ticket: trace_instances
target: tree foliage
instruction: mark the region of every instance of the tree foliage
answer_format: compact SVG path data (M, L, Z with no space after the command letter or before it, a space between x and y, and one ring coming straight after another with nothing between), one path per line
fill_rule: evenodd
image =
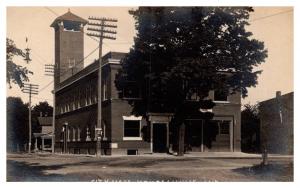
M259 152L260 150L260 121L258 104L254 105L253 105L248 104L244 105L244 108L241 113L241 127L242 151L245 152Z
M40 102L34 106L33 105L32 112L32 131L38 133L39 131L40 133L42 128L38 122L38 117L40 116L44 117L45 116L52 116L53 114L53 107L49 105L47 101L43 101L45 102Z
M23 102L21 98L17 97L8 97L7 100L7 151L25 151L25 145L28 146L29 131L28 120L28 105ZM46 102L40 102L32 108L32 134L40 132L41 128L38 123L37 117L39 117L42 111L43 116L47 115L52 117L52 112L53 108ZM32 137L32 143L34 140L33 135Z
M53 114L53 107L49 105L50 104L46 101L42 102L40 102L36 105L34 106L32 111L33 115L38 116L40 116L42 113L42 116L52 116Z
M11 83L17 84L19 87L23 87L23 82L29 81L28 74L34 74L25 67L20 65L19 65L14 61L14 57L17 56L24 58L26 57L26 54L20 49L16 46L13 40L7 38L6 41L6 57L7 65L6 63L7 68L6 75L6 80L10 87L11 89Z
M181 124L186 117L196 111L190 112L191 104L186 100L196 95L198 103L194 101L192 105L195 105L204 109L212 108L215 104L207 98L209 90L221 89L230 93L241 92L243 97L247 96L247 88L257 85L257 77L262 71L253 71L253 68L264 62L267 55L264 43L253 38L251 33L244 28L249 24L249 14L254 10L250 7L139 7L138 9L130 11L135 20L135 26L137 34L134 40L134 45L128 54L121 63L123 67L117 76L116 84L119 89L126 88L127 82L135 82L141 89L141 100L130 100L129 102L133 107L133 113L145 116L149 112L173 112L175 124ZM199 107L197 111L198 116L207 117L203 113L199 112Z
M7 100L7 150L10 151L25 150L24 144L28 143L28 105L24 103L23 103L22 99L17 97L8 97Z

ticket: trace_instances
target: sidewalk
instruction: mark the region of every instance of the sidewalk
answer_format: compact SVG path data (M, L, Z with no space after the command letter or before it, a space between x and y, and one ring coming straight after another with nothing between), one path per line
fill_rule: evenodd
M186 156L184 157L191 157L210 158L232 158L232 159L236 158L247 159L247 158L252 159L261 159L263 155L259 154L252 154L240 152L192 152L184 155ZM268 154L268 158L271 159L285 158L286 159L293 159L293 155L288 155L272 154Z
M203 158L222 159L220 158L229 159L261 159L263 155L259 154L254 154L239 152L188 152L190 153L185 153L184 156L180 157L175 155L164 153L153 153L137 155L115 155L109 156L111 155L103 155L98 157L102 158L106 158L125 157L147 157L153 158L151 157L164 158ZM96 155L78 154L66 154L56 153L53 155L50 153L42 153L38 152L40 153L30 153L32 154L25 153L22 155L33 156L42 156L40 157L47 156L52 157L56 156L75 157L97 157ZM268 154L268 158L271 159L291 159L293 160L294 155ZM10 154L13 155L15 154Z

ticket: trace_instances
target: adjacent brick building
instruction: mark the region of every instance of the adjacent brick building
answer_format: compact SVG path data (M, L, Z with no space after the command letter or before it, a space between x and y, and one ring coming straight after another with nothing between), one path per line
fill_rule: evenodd
M280 91L276 92L276 97L259 103L259 107L260 115L260 121L261 139L260 137L262 149L266 148L269 153L284 154L293 154L293 140L294 136L293 131L293 115L294 111L293 104L294 93L293 92L282 95Z
M83 55L83 28L87 21L69 12L64 15L56 19L51 25L55 30L55 56L56 68L55 80L56 112L55 135L55 152L96 154L96 136L98 89L98 60L84 68L82 63ZM130 85L122 91L117 90L115 83L115 78L118 70L121 69L120 60L127 54L118 52L110 52L102 57L102 81L101 85L102 89L102 101L103 137L101 142L102 154L112 155L119 154L140 154L156 152L170 152L176 143L176 138L175 128L171 125L172 114L160 113L150 113L145 117L136 117L131 114L131 107L128 103L128 98L139 100L139 92L137 88ZM186 120L186 151L240 151L240 129L241 119L240 115L241 101L240 93L227 96L219 92L210 91L209 97L215 100L216 105L212 110L215 115L213 120L209 122L204 122L198 118Z

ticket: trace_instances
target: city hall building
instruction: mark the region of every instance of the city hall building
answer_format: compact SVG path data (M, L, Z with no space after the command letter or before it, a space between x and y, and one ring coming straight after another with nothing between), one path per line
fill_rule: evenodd
M54 29L55 33L55 113L55 152L82 154L95 154L97 146L97 106L99 94L98 91L98 75L99 67L98 60L85 67L83 66L84 52L84 36L83 29L88 22L70 12L67 13L55 19L51 25ZM102 122L101 151L102 155L135 155L151 153L171 153L176 145L177 138L176 129L172 125L172 114L160 113L150 113L145 117L138 117L131 114L132 107L128 103L128 99L134 99L139 100L139 92L138 88L130 84L120 92L115 85L115 79L116 75L121 68L120 60L127 54L118 52L110 52L102 57L102 81L101 85L102 89L101 99L102 103ZM240 118L241 98L239 93L233 94L228 96L223 93L211 91L209 96L216 104L212 110L214 114L213 120L206 122L196 118L186 120L186 128L185 143L187 152L199 152L222 151L231 152L240 151L241 137L240 132L241 116Z

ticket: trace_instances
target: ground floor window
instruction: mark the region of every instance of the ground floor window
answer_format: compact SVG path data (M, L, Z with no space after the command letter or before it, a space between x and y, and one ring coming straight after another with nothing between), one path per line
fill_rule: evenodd
M125 140L128 139L128 140L133 139L141 139L141 117L136 117L132 116L126 117L123 116L123 136Z
M185 135L185 143L186 151L230 151L231 145L230 147L231 142L230 141L231 137L230 136L230 132L231 120L212 120L208 121L196 120L186 120Z
M220 129L219 134L226 134L226 135L230 133L230 121L219 121L219 125Z
M136 120L124 120L124 137L140 137L140 121Z

